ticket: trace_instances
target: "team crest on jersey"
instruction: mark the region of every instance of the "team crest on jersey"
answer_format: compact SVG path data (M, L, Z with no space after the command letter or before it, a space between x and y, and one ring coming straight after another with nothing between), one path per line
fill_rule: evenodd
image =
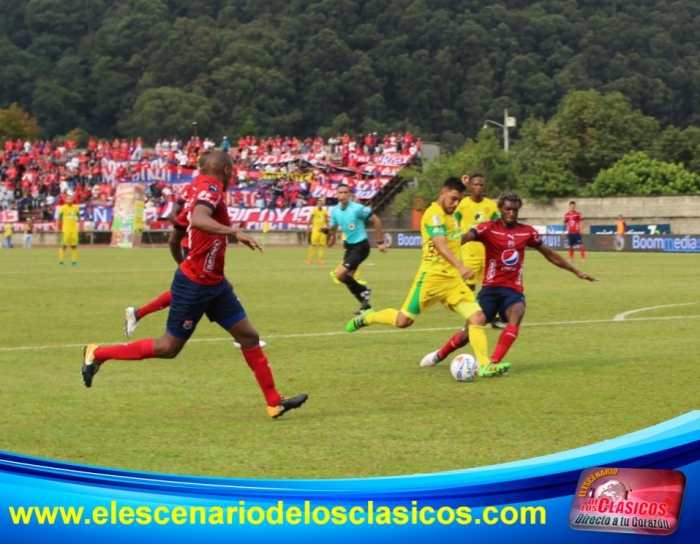
M483 216L482 212L475 212L474 217L475 221L480 222L482 221Z
M504 265L509 267L513 267L517 265L519 261L519 253L514 249L507 249L502 252L501 259Z
M432 222L434 226L439 226L442 222L440 215L435 214L432 218Z
M209 187L209 189L210 191L215 193L218 192L219 188L218 185L214 184L210 184Z
M347 226L348 230L353 231L354 231L356 227L355 223L349 223Z

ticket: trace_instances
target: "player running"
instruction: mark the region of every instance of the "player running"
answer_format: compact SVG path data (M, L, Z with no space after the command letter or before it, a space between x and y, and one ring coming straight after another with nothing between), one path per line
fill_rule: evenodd
M486 252L486 272L483 285L478 297L478 301L488 321L499 315L508 323L501 333L495 350L491 358L492 363L499 363L506 372L510 369L510 364L502 361L518 336L520 325L525 313L525 301L523 281L523 270L526 247L537 249L549 262L574 274L579 278L595 283L597 279L580 271L567 262L554 250L543 242L540 235L532 226L518 222L518 214L523 202L515 192L505 192L498 200L500 219L477 225L461 236L463 243L479 240L484 244ZM470 336L464 330L456 333L442 348L428 354L421 360L420 367L433 366L443 360L450 354L466 344Z
M84 349L84 359L81 372L85 387L91 387L95 374L107 360L142 360L152 358L172 359L177 356L193 333L203 315L216 322L243 346L241 351L248 365L253 372L267 402L267 415L272 418L278 418L288 411L302 406L309 397L305 394L286 399L278 393L268 361L259 344L259 337L231 285L224 276L224 263L228 236L235 236L239 242L254 250L263 250L255 240L232 227L223 197L232 175L233 165L230 157L222 151L214 151L203 158L199 175L196 179L191 198L191 208L187 213L189 221L188 234L190 245L189 257L183 261L175 273L171 288L172 298L166 330L160 338L110 346L86 345Z

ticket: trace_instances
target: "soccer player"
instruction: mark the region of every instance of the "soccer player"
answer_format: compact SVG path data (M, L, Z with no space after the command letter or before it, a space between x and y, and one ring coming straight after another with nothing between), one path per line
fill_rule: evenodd
M462 176L462 181L471 194L464 197L455 211L455 215L459 221L463 234L475 226L483 222L498 219L499 216L496 203L490 199L484 196L485 188L485 177L478 173L471 176L467 175ZM484 275L485 253L483 244L477 240L463 245L461 251L462 263L473 271L474 276L466 281L467 286L476 293L476 286L483 282ZM492 323L493 328L503 329L506 325L497 316Z
M511 365L501 362L519 335L519 327L525 313L525 300L523 282L523 270L526 247L537 249L549 262L574 274L581 279L594 282L598 279L580 271L568 263L554 250L543 242L539 233L531 226L518 222L518 214L523 202L515 192L505 192L498 200L500 219L479 224L461 236L464 244L478 239L484 244L486 253L486 274L478 300L487 320L491 320L498 314L505 317L507 325L500 335L496 348L491 358L492 363ZM441 349L426 355L421 362L421 366L433 366L464 345L469 337L463 330L453 336Z
M364 260L370 255L370 245L364 223L369 219L375 229L376 241L380 252L386 253L387 249L385 245L380 218L375 215L370 208L355 202L351 202L351 193L347 184L342 183L337 186L337 194L338 204L331 209L330 216L330 226L328 242L328 248L333 247L338 229L341 229L345 236L343 264L335 270L336 279L345 285L362 305L355 315L359 315L371 308L370 298L371 294L371 289L369 285L360 284L354 277L356 271Z
M472 278L473 272L461 262L461 231L459 222L454 213L463 196L464 186L460 178L450 177L444 183L437 200L426 209L421 219L422 254L421 263L410 290L400 311L390 308L375 312L371 308L347 323L346 330L352 332L375 323L404 328L410 327L420 314L439 302L448 309L457 313L466 320L466 333L474 348L475 355L479 364L479 375L483 377L494 376L506 371L505 366L493 365L489 361L487 340L485 329L486 317L475 300L474 294L465 284L464 280Z
M568 242L569 262L574 263L574 251L576 247L579 247L581 259L581 262L585 263L585 249L582 242L581 230L583 222L583 218L580 212L576 210L576 205L575 201L569 201L569 210L564 217L564 224L567 234Z
M243 346L241 351L248 365L253 372L267 402L267 415L273 419L302 406L309 396L305 394L290 398L283 398L276 389L268 361L259 344L259 337L231 285L224 276L225 255L228 237L233 235L242 244L253 250L263 250L254 239L232 227L223 197L232 176L233 164L231 158L222 151L213 151L203 158L200 169L201 175L196 178L190 205L188 235L190 239L190 252L175 273L171 288L172 298L166 330L160 338L110 346L86 345L84 349L84 359L81 372L85 387L91 387L95 374L107 360L142 360L156 357L168 359L176 357L190 338L203 315L216 322Z
M307 264L313 264L314 247L318 247L318 265L324 265L323 259L325 248L327 241L328 225L329 217L328 212L324 207L325 202L323 198L319 198L316 208L310 214L307 230L311 229L310 240Z
M73 267L77 267L77 248L79 237L79 230L78 223L80 215L80 210L78 205L74 203L74 198L72 194L68 194L66 202L59 209L58 221L62 233L61 242L61 246L59 250L59 266L63 268L64 264L65 250L69 245L71 248L71 259Z

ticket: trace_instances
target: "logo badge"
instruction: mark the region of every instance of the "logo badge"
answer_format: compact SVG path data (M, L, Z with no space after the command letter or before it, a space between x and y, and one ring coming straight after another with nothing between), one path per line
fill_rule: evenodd
M658 535L669 535L677 529L686 480L685 475L681 471L623 468L605 468L597 467L582 471L569 515L569 526L577 530Z
M183 323L183 328L187 330L192 329L193 325L193 321L189 320L185 320Z
M504 265L509 267L513 267L517 265L519 261L519 254L517 250L513 249L508 249L503 251L501 257L502 261Z

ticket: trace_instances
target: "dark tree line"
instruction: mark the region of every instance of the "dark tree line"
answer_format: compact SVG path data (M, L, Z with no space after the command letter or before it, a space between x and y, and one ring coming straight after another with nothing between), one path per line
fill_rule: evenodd
M45 137L63 134L77 127L98 136L139 136L151 141L161 136L189 137L195 120L202 134L237 136L244 124L262 134L314 135L340 131L408 131L455 146L476 135L486 118L501 119L505 107L518 119L554 117L561 99L573 91L593 89L605 95L616 91L628 98L632 109L656 120L662 129L673 125L681 130L700 121L700 56L697 38L700 34L700 4L692 0L546 0L536 3L518 0L3 0L0 4L0 109L15 102L37 119Z

